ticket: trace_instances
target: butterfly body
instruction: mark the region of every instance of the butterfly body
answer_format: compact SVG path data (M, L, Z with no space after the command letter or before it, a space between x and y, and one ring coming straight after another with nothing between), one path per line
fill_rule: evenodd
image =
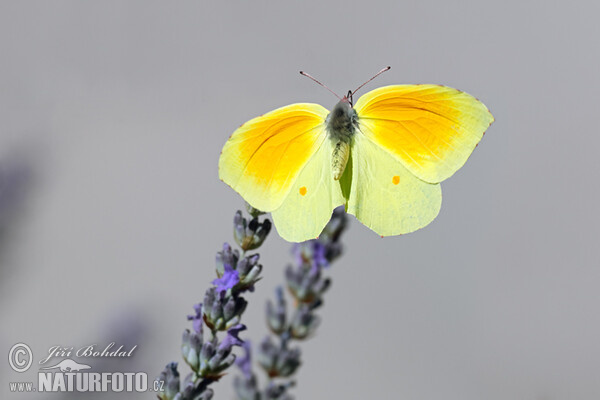
M329 139L333 142L334 148L331 161L333 172L333 179L339 181L346 167L350 153L350 146L356 130L358 126L358 118L357 114L348 98L346 97L339 101L329 114L326 119L327 128L326 128Z
M333 208L342 205L361 222L381 236L388 236L411 232L427 225L436 217L441 206L441 191L439 183L450 176L463 165L493 120L492 116L484 105L472 96L452 88L436 85L394 85L379 88L365 94L354 105L350 95L341 99L330 112L319 104L299 103L283 107L251 120L236 130L224 146L219 162L219 174L222 180L238 192L252 207L272 213L274 223L280 235L290 241L302 241L318 236L330 217Z

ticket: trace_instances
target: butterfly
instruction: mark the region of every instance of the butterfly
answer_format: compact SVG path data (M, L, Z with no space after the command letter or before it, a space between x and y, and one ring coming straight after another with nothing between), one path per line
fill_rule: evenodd
M298 103L280 108L250 120L235 130L223 147L219 161L219 178L240 194L252 207L272 214L274 224L281 237L289 241L298 242L317 237L329 220L333 209L341 204L363 224L381 236L399 235L417 230L429 224L439 213L442 198L440 184L462 167L494 119L484 104L471 95L449 87L429 84L384 86L368 92L353 103L353 93L390 67L381 71L354 91L349 91L330 112L320 104ZM319 84L331 90L309 75L301 72Z

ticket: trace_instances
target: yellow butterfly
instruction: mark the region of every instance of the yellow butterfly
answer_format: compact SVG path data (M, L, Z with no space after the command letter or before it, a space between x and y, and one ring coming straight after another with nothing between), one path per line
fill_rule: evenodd
M342 205L361 222L381 236L395 235L412 232L429 224L438 215L442 197L439 183L454 174L466 161L494 119L485 105L469 94L445 86L425 84L415 85L396 85L381 87L365 94L353 105L352 95L365 84L341 99L331 112L317 104L301 103L285 106L253 119L239 127L226 142L219 159L219 176L252 206L262 211L271 212L274 223L281 237L296 242L316 238L328 221L334 208ZM301 72L323 86L309 75Z

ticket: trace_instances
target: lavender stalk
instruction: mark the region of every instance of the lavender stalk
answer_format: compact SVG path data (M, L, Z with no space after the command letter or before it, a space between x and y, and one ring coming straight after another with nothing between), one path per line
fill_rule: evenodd
M239 338L239 333L247 328L241 322L241 318L248 302L241 295L247 291L253 291L262 269L258 254L247 254L248 251L257 249L261 246L271 230L271 222L267 219L260 220L261 212L248 206L248 212L254 217L249 221L243 217L241 211L237 211L234 218L234 238L241 250L233 249L227 242L223 246L223 250L216 254L216 279L212 281L213 286L206 291L203 302L194 306L195 314L187 317L192 323L193 330L185 329L182 338L181 352L184 360L192 370L181 383L177 362L170 362L156 379L163 382L163 390L157 394L160 400L210 400L213 396L213 391L209 386L223 376L225 372L235 361L236 357L232 350L234 346L241 346L245 343ZM224 338L219 339L219 332L225 333ZM204 330L210 331L209 337L205 337Z

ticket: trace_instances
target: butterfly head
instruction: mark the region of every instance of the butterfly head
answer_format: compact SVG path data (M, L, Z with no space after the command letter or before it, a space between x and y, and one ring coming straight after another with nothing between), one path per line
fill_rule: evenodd
M354 133L357 120L357 114L352 105L352 101L351 92L349 95L342 98L335 106L328 116L326 121L328 130L330 136L336 143L341 141L349 143Z
M340 102L348 103L351 109L353 106L353 92L350 90L349 90L347 95L342 98Z

